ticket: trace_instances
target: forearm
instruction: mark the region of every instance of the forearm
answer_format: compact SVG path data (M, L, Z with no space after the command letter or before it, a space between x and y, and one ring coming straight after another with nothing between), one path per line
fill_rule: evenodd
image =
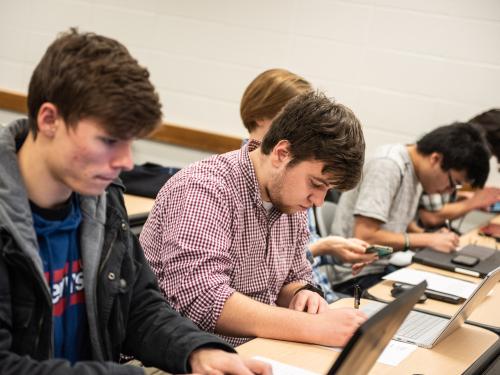
M381 229L379 229L372 231L368 231L356 228L354 232L354 236L363 240L371 244L377 244L391 247L395 250L403 250L405 246L405 237L403 233L398 233Z
M268 305L254 300L236 291L226 302L216 325L216 333L229 336L256 337L270 338L290 341L307 342L318 342L321 332L316 332L318 330L315 324L311 324L315 315L305 313L280 307Z
M407 232L412 233L423 233L426 231L421 227L414 221L413 221L408 225L407 230Z
M321 238L316 241L311 243L309 243L308 247L314 257L325 255L329 255L329 247L324 238Z
M405 233L398 233L380 229L377 230L369 233L366 232L362 233L355 233L356 237L361 238L370 243L378 244L393 247L394 250L403 250L406 244ZM434 235L433 233L407 233L410 248L417 248L429 246Z
M419 216L422 222L427 226L438 226L444 224L446 219L452 220L457 218L463 216L475 208L472 204L471 199L466 199L459 201L445 204L441 210L433 212L429 211L423 209L419 210Z

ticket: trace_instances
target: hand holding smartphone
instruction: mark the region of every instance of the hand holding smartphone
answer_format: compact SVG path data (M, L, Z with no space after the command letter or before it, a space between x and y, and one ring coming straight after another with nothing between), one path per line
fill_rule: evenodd
M388 246L378 245L374 244L366 248L366 253L377 253L378 257L380 258L387 257L393 253L393 248Z
M500 213L500 202L496 202L496 203L491 205L489 209L490 212L495 213Z

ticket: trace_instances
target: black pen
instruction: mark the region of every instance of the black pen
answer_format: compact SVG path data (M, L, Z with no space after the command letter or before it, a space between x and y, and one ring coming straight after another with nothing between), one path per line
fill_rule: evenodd
M361 289L359 285L355 285L354 288L354 307L355 309L359 309L361 294Z
M452 230L451 226L450 221L449 219L445 219L445 224L446 228L450 231L452 231Z

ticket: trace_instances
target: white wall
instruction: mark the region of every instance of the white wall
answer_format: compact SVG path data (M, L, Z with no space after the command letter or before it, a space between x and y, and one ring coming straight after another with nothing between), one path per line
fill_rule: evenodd
M239 100L247 84L263 70L274 67L287 68L303 76L352 108L364 124L369 151L378 144L390 142L409 142L434 127L456 120L465 120L482 111L500 105L500 0L363 0L341 1L313 0L86 0L1 0L0 5L0 87L26 92L31 71L57 32L73 26L115 37L128 46L134 56L149 68L164 105L166 120L194 128L242 137L246 134L239 120ZM170 160L182 165L205 155L175 148L162 148L148 143L137 151L138 159L151 157L161 162L166 152Z

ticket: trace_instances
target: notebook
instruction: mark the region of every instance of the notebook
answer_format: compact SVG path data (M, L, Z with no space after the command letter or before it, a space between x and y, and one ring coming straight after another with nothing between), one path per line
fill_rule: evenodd
M484 278L488 273L500 266L500 251L492 248L476 245L467 245L459 251L452 253L445 253L426 248L416 253L413 257L414 262L472 276ZM453 263L452 260L458 255L466 255L478 258L479 262L473 266L465 266L467 265Z
M484 299L500 279L500 266L488 274L477 287L470 297L468 298L455 315L450 318L445 318L412 310L395 335L394 339L400 341L409 343L426 348L431 348L454 331L463 324L473 311ZM369 316L384 308L385 304L380 302L371 302L363 306L362 310Z

